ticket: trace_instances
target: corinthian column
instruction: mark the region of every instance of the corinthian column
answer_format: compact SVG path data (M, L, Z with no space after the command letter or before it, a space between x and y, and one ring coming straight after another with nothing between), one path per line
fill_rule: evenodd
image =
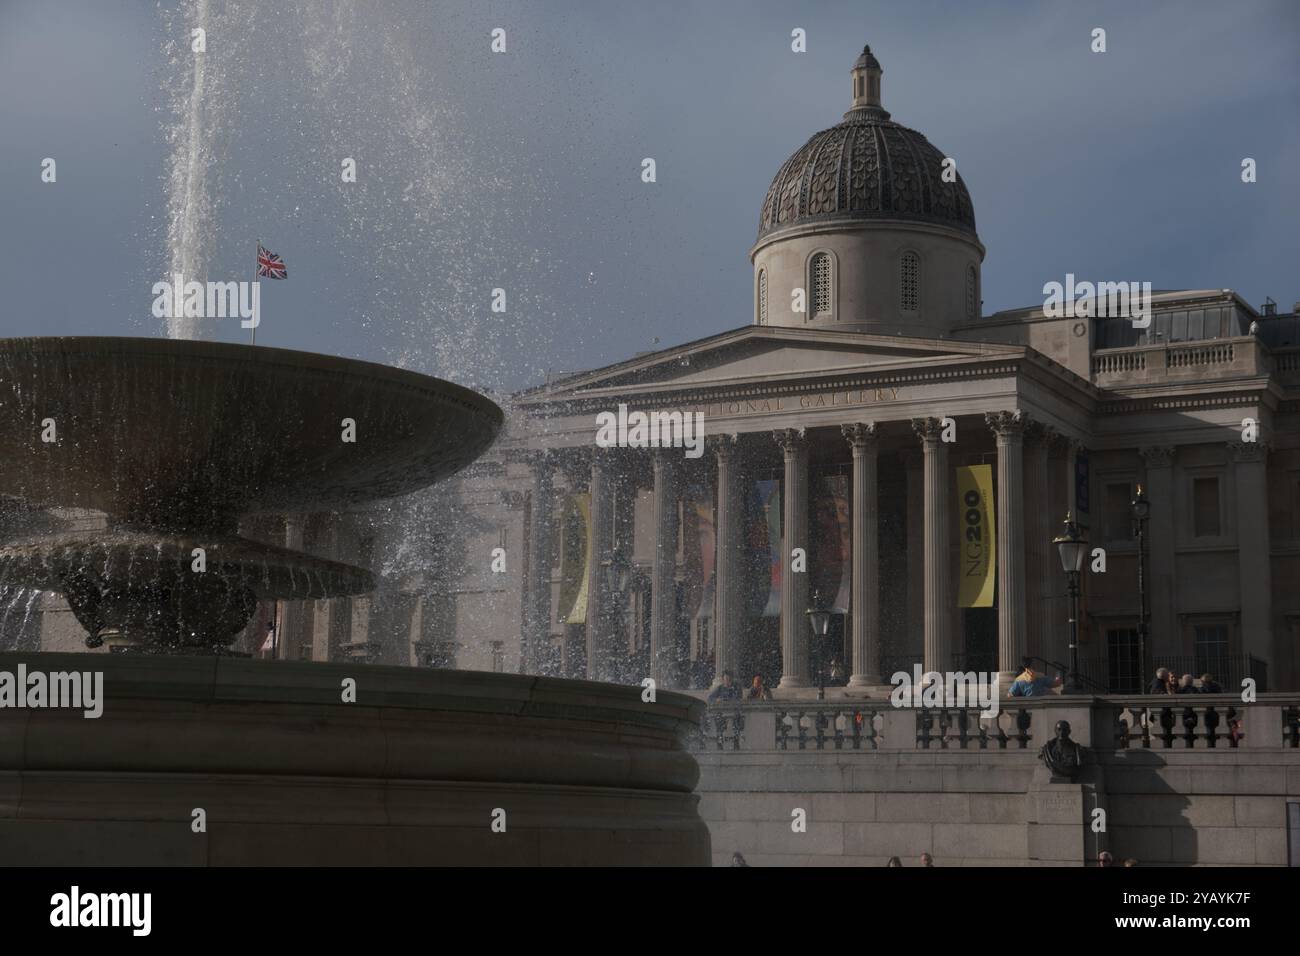
M792 689L806 687L809 683L808 634L808 576L806 571L797 573L792 570L792 553L798 547L807 553L808 455L807 439L803 429L784 429L773 432L773 437L782 450L784 457L782 572L781 577L781 624L782 674L778 689Z
M879 671L880 652L878 567L879 563L878 529L878 444L876 424L872 423L843 424L841 430L851 447L853 460L851 617L852 651L851 673L848 688L862 688L882 683Z
M669 456L680 453L670 449L655 449L653 453L653 494L654 552L652 564L650 658L651 676L659 686L666 686L677 662L671 658L675 649L676 607L676 562L679 528L678 493L679 475L677 465Z
M609 465L606 454L600 449L594 449L592 455L589 487L591 532L593 537L592 559L587 578L588 598L586 631L587 677L591 680L603 681L611 679L610 656L611 652L608 616L609 612L605 569L612 556L612 540L613 522Z
M539 665L539 657L550 640L552 584L551 580L553 481L551 455L543 450L530 459L532 483L529 517L528 577L526 591L525 637L523 651L523 672L535 674Z
M985 414L986 423L995 434L998 454L997 521L997 594L999 637L999 669L1003 686L1009 686L1019 672L1020 663L1026 652L1025 607L1024 531L1023 430L1027 420L1020 410Z
M739 472L738 437L734 435L710 436L709 443L717 457L717 475L715 627L716 666L715 681L720 681L723 670L731 670L738 681L742 675L736 672L740 662L742 631L744 626L743 586L743 497Z
M948 447L942 440L943 421L937 417L912 420L912 428L921 441L923 456L924 496L924 667L926 671L946 672L952 668L952 632L954 603L952 557L950 550L951 535L951 506L948 476Z
M1060 566L1054 562L1055 555L1047 553L1048 543L1052 536L1051 522L1056 510L1049 497L1048 429L1040 423L1030 421L1025 428L1025 495L1024 514L1025 518L1026 618L1026 654L1042 657L1048 653L1046 637L1051 627L1047 603L1049 594L1047 573Z

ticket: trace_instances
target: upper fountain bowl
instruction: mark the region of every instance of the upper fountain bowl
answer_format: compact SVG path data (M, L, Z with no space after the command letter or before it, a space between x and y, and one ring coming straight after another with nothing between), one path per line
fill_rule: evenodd
M0 488L34 506L82 507L103 511L122 523L167 528L232 528L239 514L261 511L331 510L418 490L467 466L491 445L504 420L495 403L461 386L420 374L371 363L297 351L211 342L142 338L72 337L0 339Z

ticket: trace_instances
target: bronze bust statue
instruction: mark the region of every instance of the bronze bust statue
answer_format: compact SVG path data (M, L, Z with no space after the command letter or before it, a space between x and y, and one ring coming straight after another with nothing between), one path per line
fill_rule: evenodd
M1071 730L1068 721L1060 720L1055 725L1056 736L1040 749L1039 756L1054 776L1065 777L1072 781L1077 778L1082 768L1086 749L1073 741L1070 737Z

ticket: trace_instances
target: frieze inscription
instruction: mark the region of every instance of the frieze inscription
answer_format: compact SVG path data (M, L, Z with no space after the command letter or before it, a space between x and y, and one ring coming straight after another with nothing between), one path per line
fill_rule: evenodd
M706 417L728 417L779 413L802 409L807 410L880 404L898 401L900 389L895 387L854 389L798 395L792 395L703 403L686 406L684 410L703 413Z

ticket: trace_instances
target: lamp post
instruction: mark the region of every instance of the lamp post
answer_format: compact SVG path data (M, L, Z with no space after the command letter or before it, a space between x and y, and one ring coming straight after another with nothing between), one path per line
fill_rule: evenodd
M1145 530L1150 511L1150 505L1139 483L1132 504L1132 511L1135 535L1137 540L1137 582L1140 610L1137 629L1138 641L1139 673L1136 691L1141 692L1143 682L1150 673L1147 660L1148 615L1145 585Z
M814 642L818 649L818 668L819 684L818 699L824 699L826 672L824 657L824 640L828 632L830 620L830 611L822 606L819 592L814 592L812 598L811 605L806 611L814 638Z
M1080 584L1080 577L1088 543L1072 519L1072 513L1067 513L1064 532L1052 541L1058 549L1062 565L1068 580L1070 600L1070 672L1064 689L1065 693L1083 693L1083 688L1078 671L1078 628Z

